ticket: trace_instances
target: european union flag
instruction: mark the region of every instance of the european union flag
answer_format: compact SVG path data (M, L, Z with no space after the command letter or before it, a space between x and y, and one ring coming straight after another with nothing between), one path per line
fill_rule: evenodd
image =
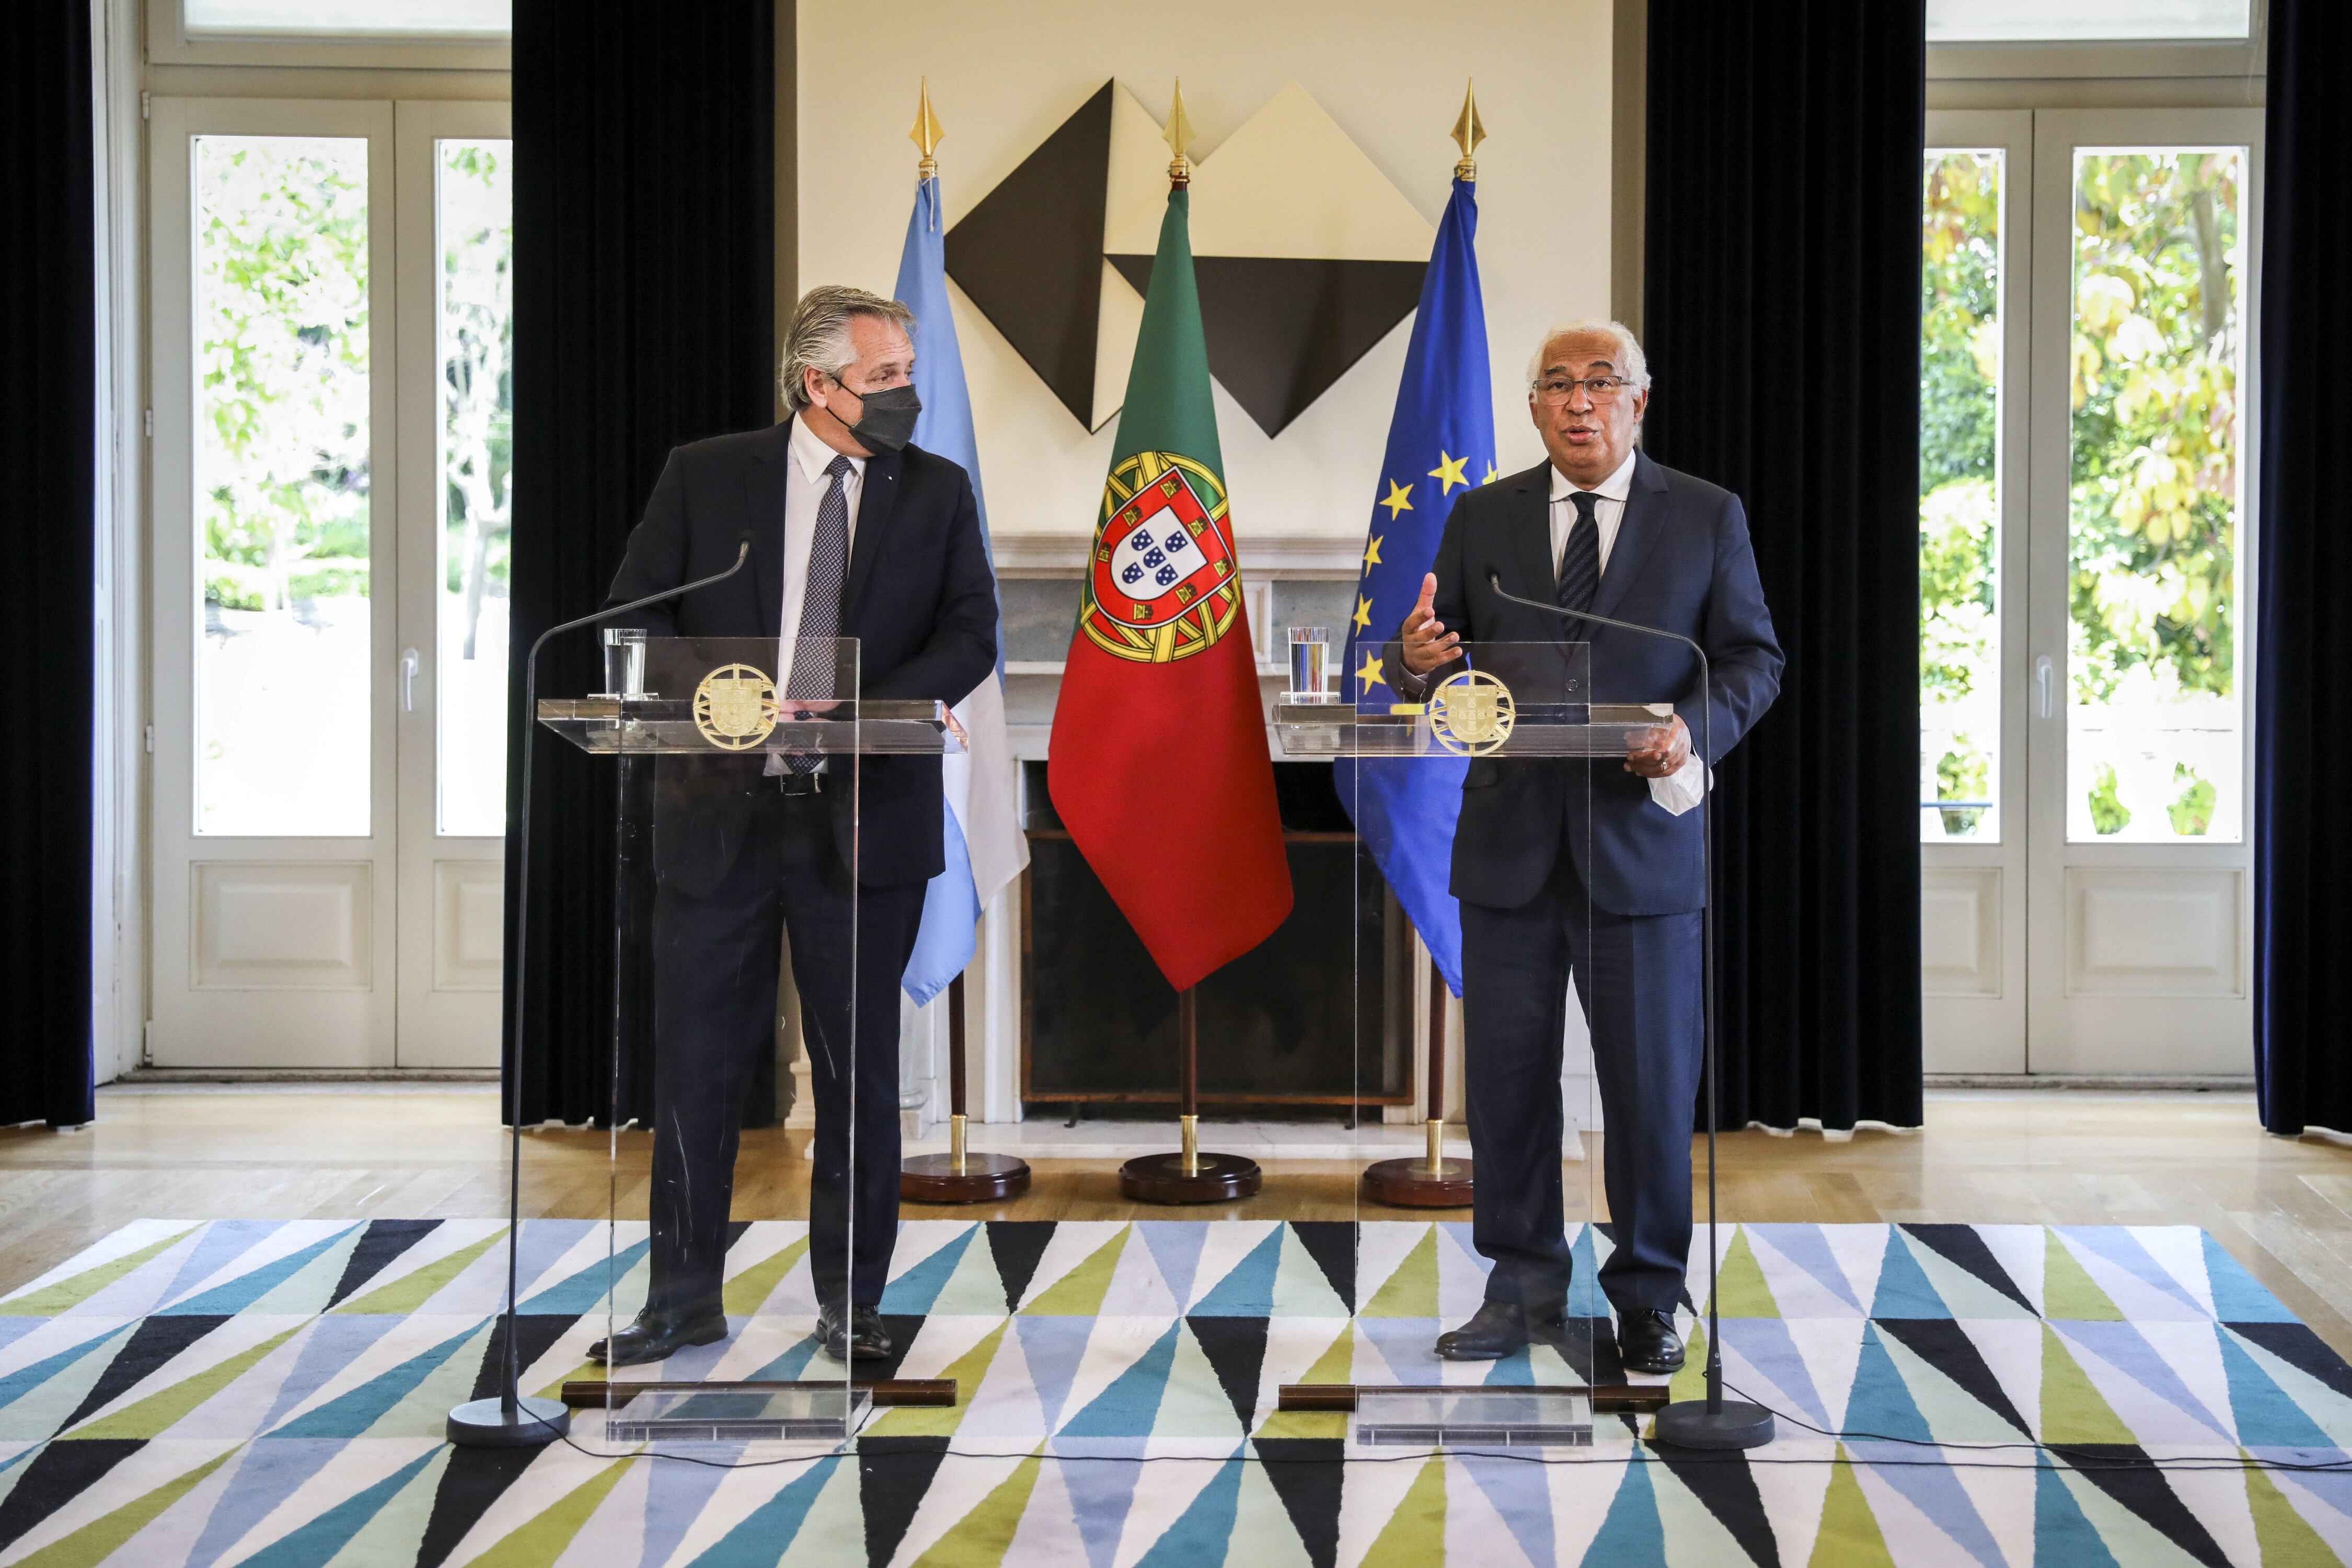
M1397 632L1434 560L1446 515L1459 490L1496 478L1489 360L1474 238L1477 218L1474 184L1457 177L1440 226L1420 299L1377 490L1343 668L1344 693L1358 702L1392 700L1381 674L1381 649ZM1455 994L1462 989L1459 910L1448 889L1465 758L1337 762L1334 781L1360 835Z

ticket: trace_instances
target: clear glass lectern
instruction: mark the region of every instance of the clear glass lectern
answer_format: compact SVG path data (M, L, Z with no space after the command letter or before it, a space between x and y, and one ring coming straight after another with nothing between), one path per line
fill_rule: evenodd
M1622 1453L1635 1415L1664 1402L1664 1379L1628 1378L1598 1272L1613 1250L1601 1172L1602 1110L1589 1032L1599 988L1617 983L1588 963L1598 910L1588 889L1596 792L1623 793L1622 759L1672 717L1665 705L1595 700L1589 644L1465 643L1459 659L1420 680L1402 668L1395 646L1366 658L1367 641L1350 653L1344 691L1280 700L1272 713L1278 749L1288 759L1328 758L1357 828L1358 921L1357 971L1381 983L1358 986L1357 1257L1350 1337L1279 1395L1283 1409L1343 1418L1347 1454L1370 1458L1432 1448L1465 1455ZM1440 1355L1440 1334L1466 1325L1488 1300L1509 1302L1529 1324L1527 1342L1486 1360ZM1510 927L1449 897L1457 838L1496 899L1537 898ZM1533 973L1571 953L1576 980L1546 1000ZM1380 1088L1403 1080L1418 1090L1412 1106L1379 1107ZM1465 1114L1482 1122L1488 1163L1473 1164ZM1406 917L1372 923L1360 912L1387 900ZM1442 925L1458 911L1467 932L1460 948ZM1515 1146L1522 1157L1496 1169L1493 1152ZM1483 1056L1470 1064L1465 1013ZM1435 945L1423 939L1423 921L1441 927Z
M908 768L961 748L940 702L862 699L856 640L653 638L622 627L606 632L606 691L540 702L538 721L618 771L618 816L612 872L614 995L607 1223L547 1233L569 1255L525 1270L565 1296L538 1310L580 1311L609 1344L639 1317L667 1331L648 1358L583 1368L562 1389L595 1443L681 1452L723 1464L845 1448L875 1401L952 1402L953 1391L889 1383L896 1359L838 1361L816 1339L819 1308L860 1291L876 1300L896 1227L873 1218L898 1184L896 1094L875 1094L872 1057L896 1082L896 935L871 930L880 899L856 874L877 847L864 836Z

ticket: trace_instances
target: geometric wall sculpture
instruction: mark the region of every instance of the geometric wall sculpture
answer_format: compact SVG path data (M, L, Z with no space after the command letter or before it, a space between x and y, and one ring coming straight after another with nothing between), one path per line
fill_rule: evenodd
M1267 435L1277 435L1416 307L1433 228L1301 87L1289 83L1199 165L1192 190L1191 230L1212 373ZM1108 82L948 233L947 270L1066 407L1090 430L1101 428L1118 410L1165 204L1167 153L1157 123L1125 88Z

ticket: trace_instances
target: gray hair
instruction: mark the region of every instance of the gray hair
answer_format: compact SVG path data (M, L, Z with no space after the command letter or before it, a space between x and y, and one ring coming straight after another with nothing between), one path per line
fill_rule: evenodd
M779 388L787 405L797 414L810 406L803 373L812 368L823 375L836 377L856 361L856 354L850 337L850 322L860 316L895 322L912 338L916 330L915 317L907 305L851 286L825 285L813 289L800 298L785 332Z
M1564 322L1549 328L1539 341L1528 362L1528 381L1531 390L1540 376L1544 353L1552 342L1569 334L1597 333L1611 336L1618 346L1613 361L1619 375L1639 392L1646 392L1652 384L1644 353L1631 330L1619 321L1589 319Z

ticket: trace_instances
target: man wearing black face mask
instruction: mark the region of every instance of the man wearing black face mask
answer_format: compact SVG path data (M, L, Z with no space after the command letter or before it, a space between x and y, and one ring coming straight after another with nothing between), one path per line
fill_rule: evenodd
M899 1171L898 984L914 946L928 881L944 869L941 774L937 756L866 756L851 774L845 760L753 756L663 757L656 776L654 958L656 1107L648 1300L636 1321L590 1352L611 1366L639 1365L728 1334L721 1300L738 1128L753 1067L772 1047L780 935L790 937L817 1122L811 1181L809 1259L819 1304L818 1344L835 1360L887 1360L893 1346L877 1311L896 1237ZM622 604L726 569L750 532L751 563L739 575L635 616L651 636L776 638L777 687L787 697L831 690L833 638L858 639L858 689L863 698L960 700L995 668L997 605L969 478L957 464L908 444L917 415L911 314L904 305L853 288L819 287L802 298L786 335L781 388L793 415L772 428L693 443L672 451L606 600Z

